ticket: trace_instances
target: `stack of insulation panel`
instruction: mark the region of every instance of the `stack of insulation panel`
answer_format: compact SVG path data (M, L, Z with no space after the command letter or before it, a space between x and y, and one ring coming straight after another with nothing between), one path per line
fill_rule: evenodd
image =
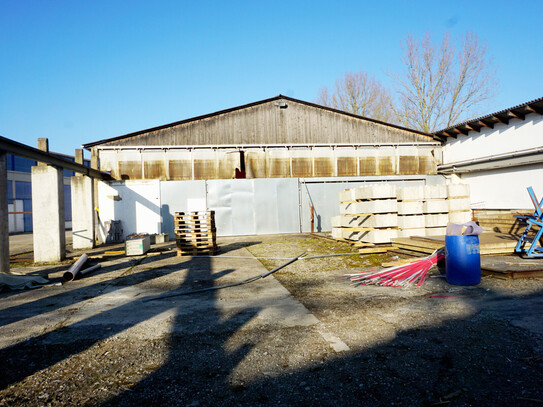
M423 208L425 223L425 236L436 236L445 235L446 231L446 227L449 222L449 218L448 214L449 208L447 200L447 186L445 185L424 186L425 195L423 204Z
M423 210L423 206L425 195L425 186L416 186L414 187L397 188L398 206L398 237L421 236L425 236L425 218Z
M472 219L469 196L469 186L461 184L424 186L397 188L393 185L383 183L365 187L360 187L343 191L340 196L340 216L332 217L332 237L336 239L367 243L389 243L391 238L400 237L423 236L436 236L445 235L448 223L465 223Z
M449 221L450 223L461 224L468 222L472 220L472 213L470 205L470 194L469 185L461 184L451 184L447 185L448 195L448 203Z
M216 233L214 211L202 211L198 212L176 212L175 217L175 228L177 252L178 256L206 254L215 254L217 250L216 239Z
M376 184L370 186L351 189L341 192L340 197L340 216L332 217L332 234L333 238L369 243L389 243L391 238L397 237L397 229L398 223L396 189L395 185L383 184Z

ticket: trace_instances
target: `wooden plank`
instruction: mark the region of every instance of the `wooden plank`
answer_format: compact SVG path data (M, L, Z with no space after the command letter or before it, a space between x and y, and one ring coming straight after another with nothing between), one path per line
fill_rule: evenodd
M362 254L370 254L385 253L391 250L394 250L398 248L393 246L389 246L387 247L383 247L365 248L359 249L359 253Z
M374 228L362 227L345 227L341 229L343 230L357 232L369 231L374 230Z

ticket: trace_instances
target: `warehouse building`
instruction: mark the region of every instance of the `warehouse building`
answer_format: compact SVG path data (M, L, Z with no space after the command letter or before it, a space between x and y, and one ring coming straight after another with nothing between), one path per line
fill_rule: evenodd
M445 179L436 173L441 160L441 142L431 135L280 95L265 100L117 137L84 144L100 162L100 170L109 172L116 181L100 184L98 191L100 220L122 220L124 236L136 232L159 233L167 232L173 235L173 214L178 211L211 209L216 211L218 235L234 235L322 231L331 230L330 218L338 213L339 192L347 188L371 182L388 182L404 185L421 185L443 183Z

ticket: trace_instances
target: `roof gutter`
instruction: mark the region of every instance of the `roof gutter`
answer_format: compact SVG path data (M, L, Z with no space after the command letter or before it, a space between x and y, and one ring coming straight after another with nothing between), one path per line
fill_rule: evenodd
M540 163L543 163L543 146L524 150L518 150L513 152L488 156L474 159L438 165L438 173L445 174L457 174L512 167L516 167Z

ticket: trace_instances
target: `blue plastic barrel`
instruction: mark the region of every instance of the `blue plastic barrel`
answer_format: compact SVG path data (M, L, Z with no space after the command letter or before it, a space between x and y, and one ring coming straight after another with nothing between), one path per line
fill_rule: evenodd
M445 236L446 262L446 278L449 283L455 285L472 285L479 284L481 279L481 268L479 242L478 236Z

